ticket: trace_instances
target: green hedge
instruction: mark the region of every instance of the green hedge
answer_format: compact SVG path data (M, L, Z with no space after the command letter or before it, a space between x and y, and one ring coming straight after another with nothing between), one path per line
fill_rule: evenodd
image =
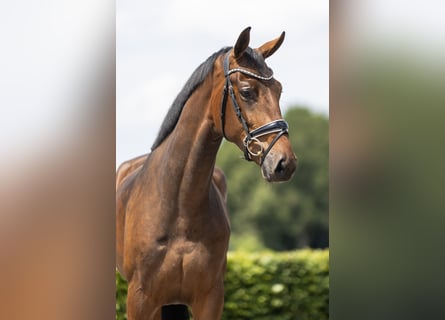
M319 320L328 319L329 289L329 250L312 250L306 249L289 252L263 252L257 253L229 252L227 273L225 279L225 304L223 316L223 320L267 320L311 320L315 319ZM125 311L126 285L125 281L117 273L116 280L116 320L126 319Z
M329 287L329 252L325 250L299 250L290 252L275 253L271 252L261 253L252 253L234 252L228 254L228 267L225 285L225 307L223 319L285 320L328 319Z

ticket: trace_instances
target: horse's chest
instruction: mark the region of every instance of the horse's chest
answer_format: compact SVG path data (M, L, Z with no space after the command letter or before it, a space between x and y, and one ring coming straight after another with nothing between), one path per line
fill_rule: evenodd
M216 282L222 281L225 270L225 266L227 246L217 245L219 246L211 245L206 242L196 242L185 239L179 239L171 241L168 247L164 248L164 258L158 270L153 270L153 273L147 274L152 293L161 290L166 290L166 284L168 284L168 296L172 303L176 301L183 301L191 298L197 286L206 290L214 286Z
M182 261L182 266L185 278L189 274L196 272L202 272L213 268L217 268L225 258L228 246L230 230L226 219L222 212L219 214L214 214L211 219L198 221L191 223L184 222L177 225L174 232L179 236L170 241L168 249L172 257Z
M215 285L216 280L221 282L224 272L230 232L229 222L225 211L219 206L215 206L206 211L202 211L193 218L192 212L186 212L182 211L169 214L157 215L157 217L172 217L156 223L151 219L151 226L156 225L157 227L151 229L149 240L145 244L143 261L145 265L143 268L148 286L151 292L155 292L168 283L170 297L191 296L185 292L193 289L198 284L210 288Z

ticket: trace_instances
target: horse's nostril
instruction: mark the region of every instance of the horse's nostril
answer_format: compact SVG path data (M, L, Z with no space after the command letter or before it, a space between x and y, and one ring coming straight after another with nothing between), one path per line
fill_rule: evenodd
M285 159L280 159L280 160L277 165L275 169L275 173L278 174L280 174L284 172L285 168Z

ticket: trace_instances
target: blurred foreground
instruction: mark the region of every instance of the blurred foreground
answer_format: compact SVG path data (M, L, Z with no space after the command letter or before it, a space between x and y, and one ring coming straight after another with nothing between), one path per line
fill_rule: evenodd
M330 188L331 318L336 319L437 319L443 317L443 300L445 285L441 274L445 266L445 257L442 252L445 199L443 195L445 152L443 147L445 111L445 50L443 17L444 5L434 1L342 1L331 7L331 49L330 164Z
M114 280L115 268L114 264L115 134L115 25L114 1L67 1L53 2L19 1L2 3L0 10L2 49L0 81L0 151L0 318L9 320L22 319L44 320L113 319L115 310Z

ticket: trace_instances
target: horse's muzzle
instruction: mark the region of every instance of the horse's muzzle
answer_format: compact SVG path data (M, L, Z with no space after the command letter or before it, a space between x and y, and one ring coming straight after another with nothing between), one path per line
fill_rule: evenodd
M293 175L296 169L297 163L297 158L294 153L290 155L286 154L274 153L272 150L266 157L261 167L263 177L269 182L273 182L286 181L290 179Z

